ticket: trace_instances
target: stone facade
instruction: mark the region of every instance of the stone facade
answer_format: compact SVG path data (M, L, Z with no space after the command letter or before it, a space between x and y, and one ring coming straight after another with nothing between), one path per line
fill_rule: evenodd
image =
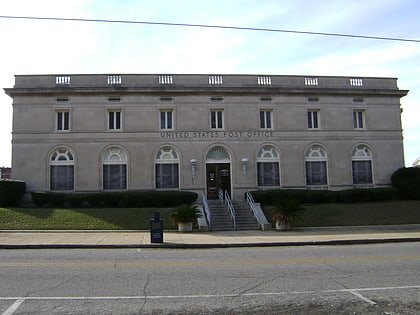
M390 185L390 177L395 170L404 166L400 100L408 91L398 89L396 78L371 78L235 75L20 75L15 77L15 87L4 89L13 100L12 178L26 181L28 191L40 190L77 191L175 189L205 192L209 198L214 198L220 188L227 190L235 197L241 196L246 190L279 188L326 189L336 190L357 187L380 187Z

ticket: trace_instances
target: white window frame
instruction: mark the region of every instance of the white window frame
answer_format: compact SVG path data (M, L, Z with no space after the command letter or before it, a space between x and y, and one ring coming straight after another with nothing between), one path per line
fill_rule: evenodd
M366 129L366 114L364 109L354 109L353 112L353 125L354 129Z
M260 109L259 113L259 117L260 129L273 129L273 120L272 109Z
M61 132L66 132L70 131L70 121L71 123L70 116L70 110L66 109L58 109L54 112L56 112L56 123L55 125L56 129L54 130Z
M265 145L258 151L256 160L257 164L257 183L259 187L280 187L281 183L280 178L280 165L279 154L276 148L270 145ZM277 170L276 179L278 183L271 185L265 185L263 182L262 186L260 180L261 175L263 178L267 177L260 173L261 170L259 165L264 163L275 164L277 165ZM262 168L264 167L261 165L261 169Z
M180 164L179 155L177 151L173 147L169 146L166 146L159 149L155 156L155 185L156 189L180 189L180 168L179 170ZM171 167L176 169L176 177L171 179L171 183L174 183L174 185L166 186L164 182L158 173L158 167L160 171L160 168L164 165L171 165Z
M224 128L224 110L222 109L211 109L210 112L210 129L216 129L223 130Z
M127 153L124 149L114 146L116 147L110 147L105 150L102 155L102 188L105 190L128 190L128 157ZM104 166L111 166L125 166L125 172L124 176L125 182L122 187L118 187L114 188L110 186L105 184L105 170Z
M305 178L306 186L313 189L327 189L329 181L328 174L328 158L327 151L320 145L312 145L306 150L305 155ZM323 163L325 170L325 182L320 184L308 183L308 163Z
M160 129L163 130L174 130L174 113L173 109L160 109L159 112L159 119ZM170 127L169 125L170 123Z
M352 164L352 180L353 186L358 187L370 187L374 186L373 162L372 152L368 146L364 144L357 144L352 151L352 156L351 160ZM354 165L354 164L358 162L369 162L370 166L370 177L371 181L369 182L355 182Z
M65 147L60 147L55 149L50 156L49 163L49 186L51 191L74 191L75 183L75 178L74 155L71 150ZM55 188L57 185L53 178L54 177L52 167L56 168L65 167L66 169L70 167L72 172L70 184L71 187L67 188Z
M107 112L107 129L110 131L122 131L123 121L123 113L121 109L108 109Z
M308 109L307 114L307 123L308 129L320 129L320 110L318 109Z

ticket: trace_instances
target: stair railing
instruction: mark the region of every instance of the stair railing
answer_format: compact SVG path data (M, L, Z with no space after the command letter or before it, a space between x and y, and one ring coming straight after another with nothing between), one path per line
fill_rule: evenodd
M270 229L271 224L270 224L262 211L260 207L257 206L250 192L248 190L246 193L246 200L250 208L262 229Z
M235 210L233 206L232 201L227 190L224 191L224 192L221 190L219 190L219 199L221 199L227 206L229 212L231 216L233 223L233 229L236 230L236 217Z
M210 230L211 230L211 213L207 200L207 198L204 192L202 192L202 201L204 213Z

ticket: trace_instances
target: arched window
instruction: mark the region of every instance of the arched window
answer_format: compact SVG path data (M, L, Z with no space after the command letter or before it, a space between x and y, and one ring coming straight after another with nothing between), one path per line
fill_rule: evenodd
M313 145L306 150L305 155L305 161L306 183L309 186L325 186L328 184L327 167L327 154L323 147L319 145Z
M50 171L50 190L74 190L74 156L68 148L62 147L55 150L52 154L49 161Z
M206 161L215 161L219 163L230 162L230 156L226 149L220 146L216 146L216 147L211 148L208 152L206 156Z
M279 169L279 155L276 149L269 145L265 145L258 151L257 156L257 170L258 186L280 186Z
M104 152L102 156L103 180L103 189L107 190L118 189L127 189L127 165L128 159L127 154L124 150L119 147L111 147Z
M353 185L369 185L373 183L372 168L372 153L366 145L360 144L355 147L352 152L352 169Z
M169 146L165 146L158 151L155 158L156 185L156 189L179 188L179 158L177 153L174 148Z

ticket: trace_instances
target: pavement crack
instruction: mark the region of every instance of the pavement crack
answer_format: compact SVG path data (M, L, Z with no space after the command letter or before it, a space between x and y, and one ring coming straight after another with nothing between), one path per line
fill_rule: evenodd
M265 279L264 281L260 281L260 282L243 290L236 295L239 296L246 294L251 291L261 286L266 283Z
M147 288L150 282L150 278L148 275L146 278L146 281L143 287L143 295L144 297L142 306L141 306L139 311L140 315L142 313L144 308L145 308L147 301Z

